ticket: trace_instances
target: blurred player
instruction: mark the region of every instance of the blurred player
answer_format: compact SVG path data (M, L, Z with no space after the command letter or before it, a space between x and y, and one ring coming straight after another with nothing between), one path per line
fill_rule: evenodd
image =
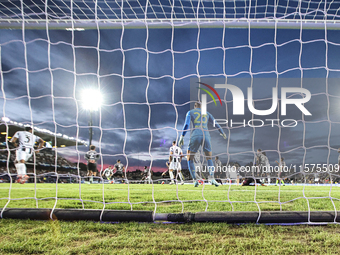
M93 174L94 176L97 172L97 161L99 160L100 156L100 154L96 152L96 148L93 144L92 146L91 144L90 149L85 155L84 158L88 161L87 168L87 176L90 176L91 180L90 178L91 182L93 179Z
M262 173L263 168L265 165L265 156L263 154L261 149L258 149L257 151L256 166L260 169L258 170Z
M245 178L241 184L241 186L250 186L251 183L255 183L256 180L256 184L260 184L262 186L267 186L259 179L249 178Z
M267 173L267 177L268 183L269 185L271 182L271 170L268 157L267 157L265 152L261 153L264 155L265 162L265 166L264 164Z
M269 161L267 157L265 152L261 152L263 151L260 149L258 149L257 152L257 156L256 163L259 169L259 171L261 174L265 172L267 173L268 184L270 184L270 168Z
M243 167L241 170L241 167L239 163L237 161L236 164L235 162L233 166L232 164L232 172L233 170L236 174L236 185L239 185L240 183L241 178L240 171L241 173L244 169ZM229 178L231 175L231 174L229 170L228 171ZM231 182L231 179L230 180ZM242 186L242 183L241 184Z
M103 171L102 176L106 175L105 176L109 182L110 180L113 175L113 169L111 165ZM112 183L114 180L113 178Z
M222 163L217 155L215 158L215 163L214 161L215 165L215 171L220 171L221 173L222 169Z
M166 162L167 170L163 172L161 176L163 177L169 172L170 162L168 161Z
M116 170L116 172L114 174L115 177L119 177L124 178L124 174L125 168L124 166L118 158L116 165L115 163L114 167Z
M174 176L173 171L176 170L179 177L181 181L181 185L185 184L184 183L183 178L181 171L181 159L183 156L183 154L181 148L176 145L176 141L173 141L172 145L170 148L170 154L169 159L170 163L169 170L170 179L171 179L170 185L173 184L174 184ZM176 179L177 181L177 177L176 175Z
M284 168L286 165L284 161L284 159L282 156L280 162L276 161L276 162L279 166L278 179L277 177L275 186L277 186L280 181L280 184L278 185L281 185L281 183L284 187L285 185L285 184L283 180L282 178L281 180L281 175L284 169Z
M190 136L190 140L187 152L187 156L188 168L191 175L194 181L194 186L197 187L198 186L198 182L196 178L195 168L193 159L194 159L195 154L199 149L202 145L202 147L206 157L209 171L209 177L211 180L211 184L218 186L220 185L215 181L214 176L214 164L212 160L212 151L210 138L210 134L208 130L208 122L214 125L214 118L208 111L206 115L201 115L201 102L196 102L193 110L187 112L182 134L179 141L179 146L182 147L184 143L184 137L186 133L189 128L191 122L193 125L193 129ZM223 130L217 122L215 125L218 129L222 138L226 139L227 137Z
M144 181L144 184L151 184L152 176L152 172L150 171L149 170L147 166L146 167L145 165L144 170L142 174L142 180L140 181Z
M31 127L25 127L25 131L18 131L16 132L11 140L11 143L17 148L16 151L16 156L15 165L17 172L18 176L17 178L17 182L24 184L28 179L28 175L26 175L26 167L25 162L33 155L34 151L34 146L36 142L39 143L38 148L39 151L43 146L44 142L39 136L33 135L33 128Z

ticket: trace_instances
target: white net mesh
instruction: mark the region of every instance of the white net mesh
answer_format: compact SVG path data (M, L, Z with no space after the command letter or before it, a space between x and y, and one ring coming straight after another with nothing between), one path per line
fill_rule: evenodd
M339 92L337 79L340 68L337 58L340 43L337 29L339 4L334 1L157 1L9 1L0 3L0 69L2 110L1 137L1 208L20 207L137 210L152 210L157 213L169 213L211 211L260 211L274 210L293 211L337 210L340 196L337 183L339 178L338 152L340 134L337 128L340 122L337 104ZM216 78L237 85L246 96L248 86L253 90L255 108L268 109L272 101L271 88L293 87L308 89L312 99L304 105L313 115L305 117L297 107L287 106L287 116L282 116L280 102L276 112L261 119L248 110L239 119L232 114L233 99L229 92L218 90L223 106L217 110L212 99L208 99L208 111L213 110L215 119L228 119L228 125L221 125L227 136L226 141L221 138L216 128L212 128L212 155L219 157L224 168L234 166L238 171L215 172L215 177L225 185L215 187L204 181L195 189L188 170L187 160L183 159L182 166L185 184L167 185L171 178L162 176L173 140L178 140L182 132L186 114L192 107L193 100L191 90L193 78L214 86ZM26 125L34 125L36 134L56 147L41 150L26 163L30 182L23 185L16 183L15 150L7 140ZM243 171L256 163L256 151L260 148L265 152L272 166L283 156L289 170L280 176L286 184L275 187L277 172L266 174ZM88 176L84 157L89 130L92 141L100 155L97 176ZM86 111L82 99L83 89L99 89L105 99L98 111ZM125 167L122 176L101 176L108 165L114 165L119 158ZM253 178L265 183L270 182L270 187L241 187L242 178ZM284 127L284 123L266 121L266 119L296 119L297 127ZM206 165L207 161L201 150L195 161L198 166ZM264 127L254 127L248 123L252 119L264 120ZM196 171L200 179L207 179L209 173ZM189 143L189 133L184 140L184 155ZM231 119L239 124L230 126ZM302 98L298 93L291 98Z
M150 1L83 1L64 1L62 0L48 1L46 5L44 1L23 1L14 0L1 3L1 14L3 18L13 19L14 18L40 19L45 20L46 14L51 19L66 19L72 16L78 20L88 20L101 19L105 20L128 19L155 19L159 20L164 19L195 19L199 18L208 19L232 19L253 18L257 19L266 18L275 18L306 19L311 20L324 19L335 20L339 19L338 15L339 9L339 3L335 1L299 1L295 0L263 1L196 1L189 0L169 1L162 1L158 0Z

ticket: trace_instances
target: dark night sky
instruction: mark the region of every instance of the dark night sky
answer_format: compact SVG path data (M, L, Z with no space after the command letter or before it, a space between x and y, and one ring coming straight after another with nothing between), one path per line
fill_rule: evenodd
M259 128L241 128L225 129L229 139L221 139L216 130L212 132L213 154L221 156L222 162L235 161L245 164L254 160L254 149L261 148L266 151L272 165L278 158L278 149L288 164L314 163L327 163L337 163L337 149L340 145L339 82L340 31L330 29L325 36L325 30L291 30L287 29L277 30L276 38L273 29L240 29L226 29L223 37L223 28L197 29L175 28L173 38L171 29L127 29L123 31L118 29L76 31L72 39L72 32L63 30L26 30L24 44L21 30L0 30L2 85L0 102L2 115L17 121L28 123L72 136L87 140L89 114L82 109L80 99L81 91L86 88L100 88L104 98L104 103L100 111L94 114L94 144L101 148L104 164L111 164L119 158L131 168L152 164L154 170L164 167L172 141L179 136L184 123L185 115L190 108L190 79L200 77L213 82L212 76L234 78L254 78L254 98L267 100L255 102L255 107L266 110L271 104L271 83L256 82L262 78L282 78L284 86L301 86L298 78L305 78L303 86L311 92L312 98L305 106L313 115L307 116L294 128L263 127ZM225 116L225 102L228 101L228 117L232 117L230 92L226 97L219 91L223 101L223 111L217 110L211 100L207 110ZM88 148L84 147L57 149L74 160ZM302 120L301 112L290 106L288 116L279 118ZM248 84L239 85L245 95ZM244 119L252 119L251 114L247 110ZM190 138L187 134L185 141L185 151ZM326 87L325 78L332 78ZM271 117L279 116L276 111Z

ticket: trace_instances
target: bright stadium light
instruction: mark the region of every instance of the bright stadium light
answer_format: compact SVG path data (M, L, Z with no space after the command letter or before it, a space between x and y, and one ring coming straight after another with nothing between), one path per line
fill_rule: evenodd
M2 121L7 122L9 122L11 120L7 117L2 117Z
M95 89L87 89L82 92L82 104L84 109L86 110L93 111L98 111L101 106L103 100L100 91Z
M89 111L90 112L89 129L89 147L92 143L93 130L92 123L92 112L94 111L98 111L100 108L102 104L103 100L102 95L99 90L93 89L87 89L82 92L82 99L83 107L84 109Z
M85 31L85 29L83 28L66 28L66 31Z

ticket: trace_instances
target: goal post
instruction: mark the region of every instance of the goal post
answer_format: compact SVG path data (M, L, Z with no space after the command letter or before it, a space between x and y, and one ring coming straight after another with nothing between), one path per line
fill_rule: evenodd
M338 55L340 44L340 4L335 1L265 0L250 1L194 0L94 0L69 0L39 1L12 0L0 3L0 76L1 92L0 103L3 117L14 121L1 121L0 168L0 204L1 218L36 219L88 220L113 222L128 221L213 222L287 224L318 224L339 223L338 212L340 204L339 176L340 118L338 112L339 91L338 86L339 72ZM55 148L39 152L26 163L31 182L23 185L16 183L15 148L11 147L9 128L13 123L18 128L32 126L49 134ZM198 100L214 119L208 125L211 149L200 146L193 160L186 157L191 144L190 134L196 128L201 130L208 120L203 112L197 111L185 131L186 117ZM181 165L185 184L169 185L171 178L160 175L167 169L165 164L169 159L169 149L173 141L179 141L186 131ZM89 149L85 144L89 136L100 156L97 176L84 176L87 161L83 157ZM81 97L82 91L88 88L97 89L103 94L104 101L99 109L86 111ZM116 164L120 160L124 166L122 176L104 175L105 170ZM195 183L190 166L193 162L199 184ZM208 168L219 165L221 170L212 174ZM212 186L214 178L223 185Z

